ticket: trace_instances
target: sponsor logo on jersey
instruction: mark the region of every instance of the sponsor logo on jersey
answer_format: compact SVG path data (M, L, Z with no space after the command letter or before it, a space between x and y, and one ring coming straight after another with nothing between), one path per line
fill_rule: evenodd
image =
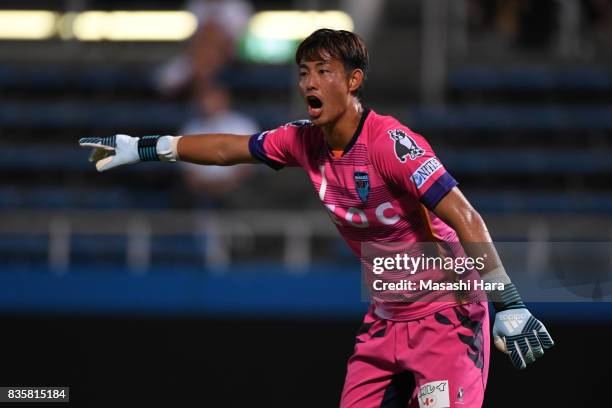
M410 137L407 133L400 129L388 130L390 137L394 142L394 148L396 156L400 162L405 163L407 155L410 159L410 160L414 160L419 157L424 155L425 150L418 146L414 139Z
M368 173L364 172L355 172L354 177L356 190L361 201L365 203L367 200L370 188L369 182L369 178Z
M450 406L448 384L448 380L441 381L435 381L422 385L419 390L418 400L420 408L449 408Z
M424 163L413 173L412 178L417 188L422 187L425 183L436 171L442 167L442 164L435 158L431 158Z

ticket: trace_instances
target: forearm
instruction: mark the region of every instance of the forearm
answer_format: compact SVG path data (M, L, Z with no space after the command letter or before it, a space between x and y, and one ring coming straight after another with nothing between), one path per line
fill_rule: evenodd
M503 289L487 291L487 296L492 303L495 311L495 322L493 326L493 340L496 347L501 351L509 354L512 365L521 370L544 354L544 350L553 346L554 342L543 324L528 311L513 283L505 272L482 217L472 208L465 212L465 219L457 224L455 229L468 257L485 257L484 269L479 271L481 278L486 282L503 284Z
M509 283L510 281L504 270L501 260L493 243L491 237L484 221L478 212L472 208L462 213L462 221L454 224L454 228L461 243L467 255L472 258L484 258L484 268L480 273L482 277L493 282Z
M257 162L250 152L249 145L250 137L230 134L207 134L186 136L152 136L134 137L123 134L118 134L110 137L86 137L79 140L79 146L93 148L90 160L94 162L97 170L101 172L124 165L134 164L143 161L175 162L179 160L201 164L220 165L224 166L242 163L253 163Z
M490 299L493 303L496 310L525 307L514 285L505 270L482 217L473 209L466 215L467 219L463 222L459 223L455 229L463 248L465 249L466 255L474 259L479 257L484 260L484 267L478 271L482 279L486 282L504 284L504 291L494 290L488 293Z
M227 166L242 163L254 163L257 161L251 155L248 147L249 137L245 136L228 134L202 134L198 135L191 135L178 138L176 144L176 152L179 160L198 164Z
M481 278L486 282L504 284L505 291L492 290L489 294L490 299L495 303L496 309L512 307L522 304L520 297L505 270L486 226L482 218L458 189L454 188L438 205L434 211L441 219L454 229L467 256L473 259L479 259L483 261L483 267L477 270Z
M471 205L458 189L454 188L434 209L434 213L439 217L447 224L454 229L461 244L468 256L474 259L481 257L485 259L485 265L481 274L492 272L501 267L501 261L494 246L490 235L485 223L480 215Z

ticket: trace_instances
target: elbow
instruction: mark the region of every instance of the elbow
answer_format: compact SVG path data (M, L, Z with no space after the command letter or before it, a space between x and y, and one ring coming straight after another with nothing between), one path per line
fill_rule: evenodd
M223 152L219 152L216 156L215 161L213 164L219 166L230 166L240 163L234 158L228 154L224 154Z
M218 149L213 159L213 165L222 166L227 166L231 164L230 159L230 155L228 150L228 146L225 145Z
M234 165L239 163L236 146L236 139L232 137L226 137L219 146L215 153L214 158L214 165L223 166L229 166Z
M479 227L484 226L484 222L478 211L472 207L469 203L466 202L456 207L442 220L455 229L467 229L471 230Z
M210 164L220 166L225 166L229 165L228 161L226 156L224 156L221 152L215 156L213 163Z
M482 228L486 229L484 221L482 217L478 211L471 206L465 209L463 217L466 225L472 228Z
M478 224L483 223L483 220L479 212L471 206L465 210L465 218L467 223L470 224Z
M475 234L481 238L474 237L475 241L476 240L482 241L483 237L486 237L486 242L490 241L489 231L483 219L479 213L474 208L470 208L467 212L465 218L465 226L468 232L469 230L471 234Z

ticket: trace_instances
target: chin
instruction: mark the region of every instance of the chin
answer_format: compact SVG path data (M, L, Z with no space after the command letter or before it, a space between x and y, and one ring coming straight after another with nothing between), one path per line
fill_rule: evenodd
M323 126L329 123L330 121L325 119L324 115L322 115L316 118L310 118L311 123L316 126Z
M317 118L310 118L310 122L314 125L317 126L321 126L321 118L319 117Z

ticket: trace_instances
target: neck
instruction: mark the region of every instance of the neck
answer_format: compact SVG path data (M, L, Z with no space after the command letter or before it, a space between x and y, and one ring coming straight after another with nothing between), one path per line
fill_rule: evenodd
M342 115L337 120L332 123L321 126L326 141L329 147L334 150L344 150L351 140L359 125L363 112L363 108L361 104L358 100L353 100Z

